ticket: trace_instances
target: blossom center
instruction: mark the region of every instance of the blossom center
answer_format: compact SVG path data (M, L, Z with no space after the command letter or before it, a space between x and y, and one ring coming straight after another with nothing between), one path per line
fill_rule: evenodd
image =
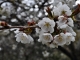
M69 40L71 36L67 36L67 37Z
M63 10L61 13L63 15L64 15L66 11Z
M59 41L62 41L62 36L60 34L58 37Z
M45 25L43 25L47 27L51 26L49 23L49 22L45 22Z
M44 36L45 40L50 40L50 36Z

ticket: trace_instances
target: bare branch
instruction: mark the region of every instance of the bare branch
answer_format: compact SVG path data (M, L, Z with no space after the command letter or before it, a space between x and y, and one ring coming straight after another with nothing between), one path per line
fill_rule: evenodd
M21 28L25 29L30 28L35 28L39 26L35 25L33 26L12 26L4 27L0 28L0 30L8 29L15 28Z

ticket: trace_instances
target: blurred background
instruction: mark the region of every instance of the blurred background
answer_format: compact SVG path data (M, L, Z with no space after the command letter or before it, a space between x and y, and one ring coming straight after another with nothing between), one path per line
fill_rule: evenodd
M1 29L0 32L0 60L80 60L80 13L78 13L75 17L76 21L74 22L75 26L73 29L74 29L77 34L76 39L76 41L75 42L70 44L69 46L65 46L57 48L51 48L46 46L39 42L37 42L38 37L35 37L34 42L35 43L29 44L24 44L16 42L16 40L14 32L10 30L9 31L5 31L4 29L4 33ZM80 0L59 0L59 1L57 0L0 0L0 21L5 21L11 25L14 26L22 26L26 25L27 21L34 20L32 21L37 21L42 19L43 17L47 17L48 13L46 12L46 8L49 7L50 7L51 10L53 10L54 5L55 5L60 1L64 3L65 3L73 10L75 10L77 8L77 4L80 3ZM32 34L33 37L36 35Z

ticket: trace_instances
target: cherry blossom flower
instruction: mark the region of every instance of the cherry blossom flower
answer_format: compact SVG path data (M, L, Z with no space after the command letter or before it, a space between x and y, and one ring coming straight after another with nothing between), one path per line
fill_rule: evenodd
M53 39L52 35L49 33L44 33L40 35L38 41L43 42L41 43L45 44L52 41Z
M68 18L68 20L67 24L72 27L74 27L74 24L72 18Z
M67 19L63 17L65 16L59 16L58 19L58 21L56 22L58 26L58 28L62 29L67 27L67 23L66 25L67 20L64 19Z
M65 4L61 5L58 6L58 7L62 15L65 14L68 16L70 16L72 13L69 7ZM65 9L65 7L66 7L66 8Z
M54 39L55 43L59 45L60 46L64 46L62 45L66 44L66 37L64 33L60 33L60 34L55 36Z
M65 29L67 26L74 27L74 24L72 18L68 18L63 16L59 16L58 19L58 21L56 22L58 26L58 28L63 29Z
M66 44L68 45L72 42L70 41L74 42L75 41L75 37L70 33L66 32L68 33L65 33L66 37Z
M43 32L48 32L53 33L54 32L54 28L55 24L54 20L50 20L49 18L43 18L38 24L38 25L41 29Z
M56 6L57 7L53 9L54 15L60 16L61 15L65 15L70 16L72 13L69 7L65 4L62 4L61 2ZM66 7L66 8L65 9L65 7Z
M60 16L61 14L58 8L56 7L55 6L52 12L54 12L54 16Z
M15 38L16 36L16 41L19 42L24 43L24 44L33 42L33 38L29 35L24 34L26 33L21 32L17 34L16 34Z
M76 34L72 28L73 27L67 26L66 29L66 31L70 33L74 36L76 36Z

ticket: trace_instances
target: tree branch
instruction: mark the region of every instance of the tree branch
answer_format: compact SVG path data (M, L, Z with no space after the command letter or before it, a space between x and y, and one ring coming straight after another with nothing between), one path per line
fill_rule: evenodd
M78 60L76 54L75 53L75 49L73 43L71 42L70 46L69 46L74 59L77 60Z
M68 56L71 60L75 60L73 55L68 51L64 48L60 46L59 45L58 49Z
M22 29L31 28L35 28L39 26L35 25L33 26L7 26L0 28L0 30L8 29L15 28L24 28Z

